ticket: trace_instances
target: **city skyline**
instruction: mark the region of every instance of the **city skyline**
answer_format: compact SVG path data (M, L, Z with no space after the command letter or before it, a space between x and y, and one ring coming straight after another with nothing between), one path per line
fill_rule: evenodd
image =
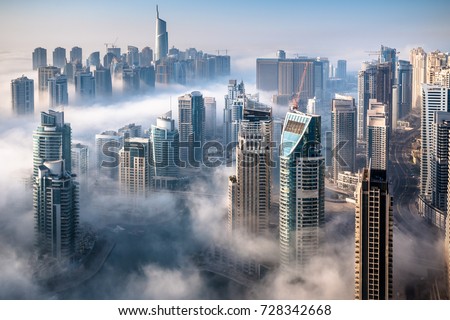
M357 71L362 61L371 59L367 51L376 50L381 43L400 50L400 58L407 59L410 48L421 46L427 51L433 50L450 51L450 47L440 47L446 45L439 40L450 36L450 30L444 27L450 5L446 0L434 0L427 4L431 7L440 7L433 14L424 12L423 7L406 1L361 3L355 0L340 2L325 0L312 3L289 1L282 4L272 1L263 3L229 1L225 4L198 0L191 3L180 1L169 1L159 4L160 16L167 22L169 37L169 49L173 46L183 50L192 47L200 48L208 52L225 51L241 60L239 67L245 67L245 61L251 57L275 57L276 51L282 49L286 51L288 58L297 55L326 56L337 66L337 59L346 59L348 71ZM0 35L3 51L30 51L39 46L48 47L47 58L51 60L53 49L62 47L68 51L74 46L82 47L85 60L94 50L105 54L105 43L113 43L122 48L132 44L140 48L150 46L154 51L155 22L157 1L133 0L132 4L120 3L107 7L107 1L90 2L83 0L76 6L59 2L23 0L25 1L3 3L0 15L0 28L8 30L11 25L15 27L14 33L5 32ZM361 31L372 8L385 6L383 23L377 26L377 32L368 37ZM58 28L53 28L54 19L43 20L38 18L44 14L58 14L71 11L71 15L58 20ZM135 23L118 26L123 17L132 17ZM184 20L185 13L190 17L189 24ZM101 15L106 9L108 14ZM422 22L417 26L416 21Z

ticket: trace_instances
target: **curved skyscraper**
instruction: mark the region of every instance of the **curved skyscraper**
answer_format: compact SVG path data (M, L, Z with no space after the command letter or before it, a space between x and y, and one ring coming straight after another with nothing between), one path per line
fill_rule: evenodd
M321 230L325 223L324 196L324 158L321 153L320 143L321 131L321 117L317 115L308 115L297 111L287 112L281 139L280 154L280 198L279 225L281 264L282 269L292 268L295 273L301 273L314 256L318 254L323 241Z
M157 12L156 25L155 49L155 61L157 61L167 56L168 52L168 35L166 27L166 22L163 20L159 18L159 16L158 5L156 8Z

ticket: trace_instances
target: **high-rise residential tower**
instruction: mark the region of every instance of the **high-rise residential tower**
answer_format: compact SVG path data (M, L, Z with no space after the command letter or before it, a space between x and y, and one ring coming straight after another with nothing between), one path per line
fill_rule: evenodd
M237 232L248 236L267 235L269 224L269 216L271 201L271 152L272 120L270 107L254 106L246 109L244 118L240 123L240 128L238 138L238 145L236 149L236 175L229 177L228 224L228 229L230 233Z
M150 158L152 182L152 187L156 189L174 189L178 187L179 169L177 164L179 157L179 133L175 126L175 121L172 119L171 112L167 112L164 116L158 117L156 124L151 126L150 135L150 144L151 148L150 153Z
M369 109L367 112L367 128L366 151L366 168L370 163L372 169L388 170L389 152L389 138L388 131L389 124L386 104L377 102L376 99L369 99Z
M393 211L392 207L393 201L388 189L388 183L386 171L374 169L370 168L365 168L361 174L356 193L355 228L355 299L364 300L385 300L393 298Z
M180 145L180 157L182 161L188 162L187 166L193 166L198 167L202 160L202 149L205 139L205 114L204 99L201 93L197 91L194 91L189 94L187 94L178 98L178 125L180 138L180 142L184 143L185 147Z
M430 158L432 147L431 145L432 141L432 126L435 112L440 111L449 112L450 110L449 88L437 85L422 84L422 97L421 120L421 137L422 141L421 154L421 159L420 166L421 164L420 177L420 193L423 197L428 198L431 196L431 179L430 164L431 158Z
M70 52L70 62L72 63L77 62L81 63L82 61L82 48L76 46L72 48Z
M53 54L53 66L60 68L63 68L66 64L66 49L61 47L58 47L54 49Z
M421 84L426 82L426 72L427 68L426 67L427 55L423 48L419 47L420 48L415 48L410 51L410 62L412 66L412 108L420 108L421 104L421 90L422 92Z
M356 144L357 122L357 117L354 97L337 95L332 101L332 135L333 147L332 170L332 175L335 182L337 182L339 173L346 171L355 172L356 168Z
M216 101L214 97L204 97L205 113L205 139L209 139L210 140L215 139L216 135Z
M324 198L325 185L324 178L324 158L321 153L321 116L304 114L296 111L286 113L281 141L280 152L280 195L279 234L281 262L282 269L292 268L299 273L311 259L318 254L323 240L322 229L325 221Z
M151 174L150 176L149 145L149 140L145 138L129 138L125 140L123 148L119 152L120 159L119 170L119 179L121 192L126 195L141 196L148 196L150 189L150 182Z
M44 48L39 47L35 49L32 54L32 60L33 70L36 70L41 67L46 67L47 65L47 50Z
M160 19L159 14L158 5L156 8L157 13L156 22L156 26L155 49L155 61L159 61L160 59L165 58L168 54L168 33L166 27L166 21Z
M71 167L71 129L70 125L64 122L64 112L60 112L49 110L49 113L41 112L41 122L37 129L33 133L33 173L34 177L37 177L39 167L46 161L65 160L65 168L69 171Z
M337 66L336 73L335 77L338 78L345 80L346 80L347 76L347 61L345 60L338 60L337 62Z
M43 67L39 67L38 70L38 87L40 92L47 92L48 90L48 81L50 78L54 78L57 74L61 74L61 69L53 66L47 66Z
M441 211L439 219L441 221L438 223L443 230L445 223L445 219L447 211L448 175L449 166L450 128L450 112L438 111L434 113L434 117L432 125L432 130L430 148L430 164L431 186L431 205Z
M14 114L18 115L29 114L33 114L34 110L34 80L28 78L24 76L11 81L11 93L12 109Z
M112 80L110 71L111 70L106 68L100 67L101 68L97 68L94 72L95 84L95 88L96 96L103 97L111 97L112 95Z
M376 84L377 76L376 78L377 70L376 63L372 62L364 62L361 69L358 74L358 116L357 137L359 141L364 141L366 136L367 118L367 112L370 99L376 99Z
M94 99L96 94L95 87L95 79L93 75L92 76L92 72L86 70L84 71L77 71L75 75L75 91L79 99L83 100L84 101L88 101Z
M68 106L68 85L67 76L58 74L53 77L48 79L49 106L51 108L55 108L61 106Z
M119 159L118 154L123 145L123 135L118 134L116 131L106 131L95 135L96 161L96 167L98 176L104 175L114 180L116 180L118 176Z
M40 257L51 257L59 261L70 260L76 251L78 232L79 214L78 191L78 185L74 180L70 172L66 169L64 160L60 159L52 161L46 161L37 168L37 174L34 186L34 208L36 236L38 253Z

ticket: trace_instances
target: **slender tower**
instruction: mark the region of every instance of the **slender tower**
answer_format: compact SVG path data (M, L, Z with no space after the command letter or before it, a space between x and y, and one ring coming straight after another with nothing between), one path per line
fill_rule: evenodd
M157 17L156 18L156 28L155 49L155 59L153 60L157 61L167 56L168 52L168 35L166 27L166 21L163 20L159 18L159 13L158 6L156 6Z

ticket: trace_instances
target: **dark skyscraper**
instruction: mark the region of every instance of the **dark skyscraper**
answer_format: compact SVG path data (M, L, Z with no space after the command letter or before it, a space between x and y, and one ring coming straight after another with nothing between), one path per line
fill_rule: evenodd
M373 169L369 168L364 169L357 187L357 191L355 225L355 299L364 300L385 300L393 298L393 224L392 198L388 190L388 184L386 171Z

